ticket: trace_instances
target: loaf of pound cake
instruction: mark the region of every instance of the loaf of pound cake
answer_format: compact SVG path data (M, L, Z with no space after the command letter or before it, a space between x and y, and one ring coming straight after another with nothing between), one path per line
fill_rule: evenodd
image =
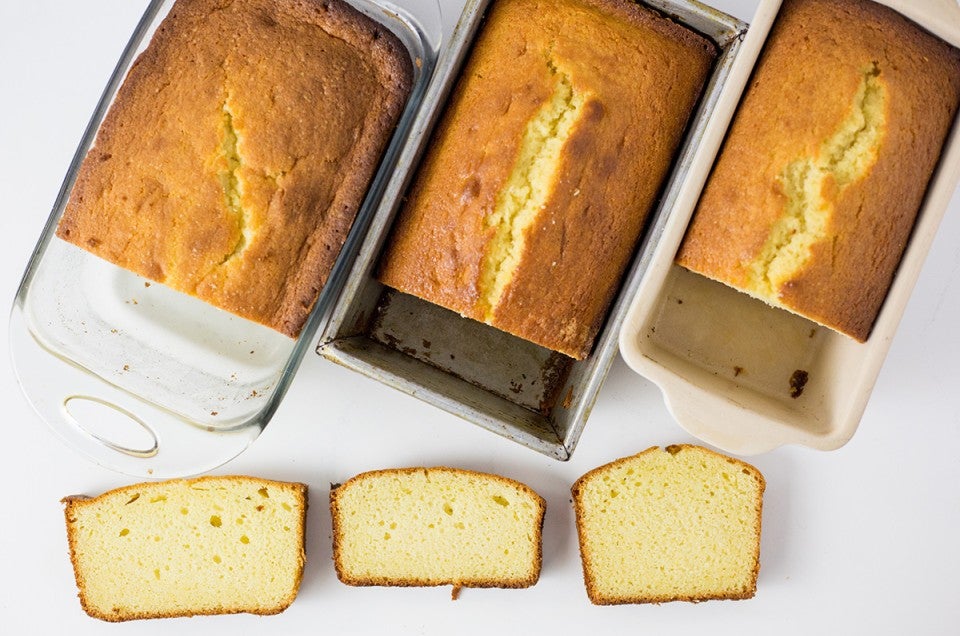
M275 614L287 608L297 595L305 561L304 541L307 492L306 485L241 476L226 476L134 484L93 497L73 496L64 499L68 542L81 604L88 615L111 622L138 619L232 613Z
M677 445L664 448L654 447L632 457L623 458L588 472L575 483L572 490L586 589L591 602L600 605L750 598L755 594L759 563L762 504L765 480L756 467L698 446Z
M717 49L709 40L630 0L494 0L391 235L378 276L387 285L577 359L587 356L638 242L647 217L670 170L686 126L712 68Z
M338 255L411 89L412 69L409 54L394 34L340 0L178 0L131 68L82 165L56 235L126 269L293 337L298 335Z
M358 586L454 586L454 598L461 587L523 588L535 584L539 578L542 559L541 534L545 510L545 501L527 486L501 476L443 467L380 470L361 474L332 489L330 494L333 529L333 555L337 576L346 584Z
M889 8L867 0L785 0L676 259L684 267L862 341L866 341L887 294L960 102L960 53Z

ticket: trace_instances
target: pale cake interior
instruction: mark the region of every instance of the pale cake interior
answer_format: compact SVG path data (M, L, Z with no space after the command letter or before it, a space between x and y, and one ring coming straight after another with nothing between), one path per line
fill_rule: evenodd
M297 593L304 561L305 486L250 478L227 477L140 484L113 491L96 498L68 498L66 512L73 559L84 608L93 615L110 620L232 612L277 613L289 605Z
M219 173L220 182L224 193L224 201L227 209L236 222L239 237L233 249L223 257L219 264L222 265L242 254L247 245L251 244L256 234L256 230L252 225L253 215L249 207L249 202L244 203L244 184L239 175L243 162L239 149L240 142L238 132L234 124L233 114L228 103L224 102L222 109L223 131L219 158L223 165ZM263 211L259 217L266 213Z
M602 604L750 597L754 592L758 567L763 479L755 468L696 446L673 446L663 450L655 448L589 472L575 485L574 494L586 583L592 601Z
M538 579L541 559L540 536L544 507L542 499L527 487L501 477L453 469L431 468L378 471L358 476L339 487L332 493L335 541L334 556L340 580L353 585L435 585L521 587L532 585Z

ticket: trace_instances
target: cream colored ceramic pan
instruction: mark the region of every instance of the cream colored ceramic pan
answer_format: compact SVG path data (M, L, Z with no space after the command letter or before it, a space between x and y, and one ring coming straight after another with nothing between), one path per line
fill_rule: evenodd
M675 266L674 258L731 119L783 0L762 0L690 170L689 175L624 322L620 337L620 351L631 368L660 386L669 409L681 426L702 440L732 453L755 454L786 444L798 444L824 450L835 449L848 442L856 430L925 257L960 175L960 126L955 123L927 193L912 236L869 340L863 344ZM954 46L960 46L960 7L955 0L887 0L883 3Z

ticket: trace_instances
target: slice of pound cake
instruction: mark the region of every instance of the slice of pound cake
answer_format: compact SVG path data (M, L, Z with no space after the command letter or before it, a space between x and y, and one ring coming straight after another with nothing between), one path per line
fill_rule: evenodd
M110 621L180 616L235 613L276 614L287 608L297 595L305 560L304 539L307 486L236 475L137 484L110 491L96 497L72 496L64 499L67 534L81 605L90 616Z
M532 586L538 580L542 561L541 532L545 510L545 501L527 486L504 477L452 468L437 467L382 470L364 473L331 490L331 508L333 524L333 553L337 574L341 581L349 585L416 586L453 585L455 594L462 587L492 587L515 588Z
M590 471L575 483L572 490L586 589L593 604L657 603L679 600L744 599L754 596L759 566L762 497L766 482L757 469L743 462L697 446L677 445L665 448L653 447L635 456L623 458Z

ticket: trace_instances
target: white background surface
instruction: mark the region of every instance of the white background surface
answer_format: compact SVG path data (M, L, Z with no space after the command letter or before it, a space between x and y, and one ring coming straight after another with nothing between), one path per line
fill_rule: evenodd
M95 494L131 480L87 462L60 443L37 417L19 391L9 361L6 337L0 338L0 431L0 634L150 634L168 631L210 634L560 633L606 632L685 633L708 628L713 635L762 633L959 634L960 506L960 335L960 198L954 197L856 436L845 448L828 453L788 447L749 459L767 476L758 595L749 601L609 607L591 607L584 592L569 493L571 482L592 467L652 446L693 440L671 421L657 389L616 362L572 461L560 464L309 354L273 422L246 453L216 472L243 473L308 482L312 494L308 523L308 561L299 597L286 613L273 617L233 616L106 624L87 617L80 608L67 552L60 498L74 493ZM527 590L464 590L459 602L451 602L448 588L406 589L350 588L337 582L330 558L329 485L369 468L444 464L500 473L524 481L548 499L541 582ZM0 220L5 247L0 252L0 301L9 304L93 107L146 2L142 0L2 1L0 8ZM714 0L712 4L749 21L756 1ZM460 0L443 0L448 15L459 10Z

